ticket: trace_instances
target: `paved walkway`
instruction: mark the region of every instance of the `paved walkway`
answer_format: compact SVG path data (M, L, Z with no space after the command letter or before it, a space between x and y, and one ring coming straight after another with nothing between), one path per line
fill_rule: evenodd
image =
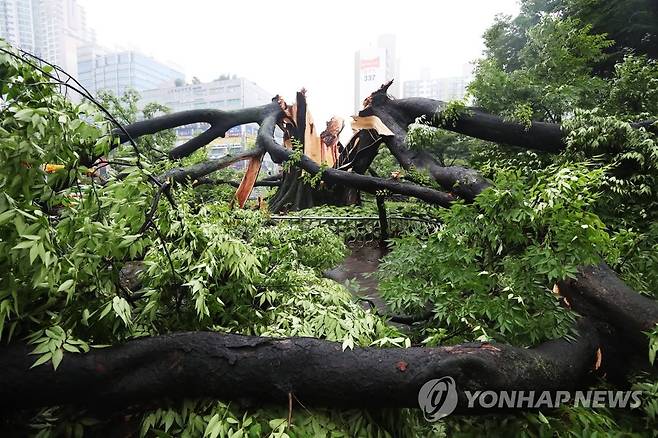
M371 300L380 314L389 314L389 309L379 294L378 289L378 281L374 273L378 269L380 259L385 255L386 250L376 245L372 246L362 246L357 244L350 247L352 253L337 267L325 272L325 276L342 284L347 280L356 284L357 288L350 288L355 295ZM364 307L369 308L369 304L364 302Z

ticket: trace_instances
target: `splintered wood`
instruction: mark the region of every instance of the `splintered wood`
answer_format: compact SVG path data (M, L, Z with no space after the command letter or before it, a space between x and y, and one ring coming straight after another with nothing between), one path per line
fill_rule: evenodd
M338 152L339 136L344 127L344 121L341 117L333 116L326 124L326 129L320 134L321 144L321 162L325 163L330 167L334 167L338 160Z
M252 191L260 171L263 155L261 154L251 158L244 175L238 188L235 195L237 201L240 208L243 208Z
M383 123L379 117L375 116L353 116L352 128L355 133L363 129L376 131L380 136L394 136L394 133Z

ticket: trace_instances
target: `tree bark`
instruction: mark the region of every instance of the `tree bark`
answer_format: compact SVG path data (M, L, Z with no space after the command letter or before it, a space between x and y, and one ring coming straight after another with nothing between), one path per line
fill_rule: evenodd
M463 390L567 390L585 386L594 366L599 337L592 325L581 322L580 336L574 343L563 340L549 341L531 350L498 344L477 343L435 348L359 348L343 350L340 343L308 338L277 339L205 332L180 333L131 341L123 345L93 350L86 354L65 353L57 371L49 363L29 369L36 357L27 354L31 349L24 345L3 346L0 351L0 405L4 410L66 404L106 407L116 407L166 398L209 397L257 405L286 403L291 392L304 406L353 407L417 407L418 390L430 379L451 376L455 379L460 400L457 412L478 413L465 408Z
M260 123L268 114L281 110L276 102L265 105L229 111L210 109L184 111L165 115L133 123L124 128L132 139L170 129L196 123L207 123L211 126L200 135L179 146L172 149L169 153L169 158L176 159L185 157L219 137L224 137L227 131L233 127L250 123ZM115 130L115 134L121 144L130 140L121 130Z
M608 323L613 326L624 340L632 343L646 353L648 346L648 339L645 333L654 330L658 323L658 305L655 300L635 292L619 279L615 272L604 263L598 265L581 267L575 279L568 279L558 284L559 294L565 297L572 308L578 312Z
M160 175L157 179L162 180L172 179L175 183L192 182L208 175L216 171L227 167L239 161L250 159L263 153L262 149L257 147L233 155L228 154L216 160L209 160L186 167L180 167L171 169Z

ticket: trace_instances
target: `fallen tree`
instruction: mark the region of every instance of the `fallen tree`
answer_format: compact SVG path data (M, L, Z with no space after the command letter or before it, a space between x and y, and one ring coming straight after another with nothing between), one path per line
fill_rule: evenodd
M578 278L560 286L560 292L575 311L601 319L581 319L576 328L577 340L551 340L531 349L520 348L496 343L475 343L432 348L411 347L406 349L356 348L346 349L339 343L309 338L270 338L206 332L177 333L131 341L123 345L93 350L85 354L65 353L57 371L48 366L32 367L31 348L23 343L0 347L0 365L4 371L0 379L0 403L4 409L17 409L66 404L113 408L167 398L211 397L254 405L286 403L292 395L304 405L348 408L399 407L416 407L419 388L428 380L448 376L455 378L459 399L456 412L472 414L488 412L479 406L468 408L464 391L571 391L585 388L599 376L609 373L608 379L623 378L630 357L620 358L612 355L624 349L619 345L629 341L643 343L643 332L658 324L658 304L629 290L606 266L583 269ZM638 356L647 355L644 350L634 352Z
M320 202L342 205L355 202L357 198L345 194L346 187L373 193L378 190L414 197L443 206L448 206L457 196L470 202L491 183L473 170L459 166L443 166L427 152L413 150L406 144L407 130L417 120L424 119L431 125L480 139L520 147L525 149L556 153L566 149L565 135L561 126L555 123L533 122L528 126L486 113L476 108L465 108L449 114L449 121L441 117L447 106L444 102L424 98L391 99L387 93L391 80L364 101L365 107L354 120L355 127L363 126L360 121L375 116L378 125L366 124L367 128L360 127L346 146L336 145L344 150L331 166L325 167L305 153L298 157L292 150L290 140L296 140L303 150L305 141L316 136L320 138L314 127L307 129L306 119L308 112L304 93L297 93L296 103L290 106L277 95L269 105L236 111L196 110L167 115L125 126L128 135L115 131L120 143L191 123L205 122L212 124L202 134L171 150L168 155L173 159L184 157L219 137L223 137L228 129L245 123L260 123L256 148L222 160L200 164L188 169L175 169L162 176L178 179L196 179L240 160L248 159L267 152L276 163L293 162L293 168L284 175L281 190L274 196L272 208L275 212L286 206L293 210L313 206L308 196L317 196L318 190L312 190L300 180L299 168L312 176L322 171L322 181L338 186L338 193L322 196ZM403 169L425 169L447 192L443 193L433 189L412 184L363 175L369 168L377 153L380 143L385 143ZM277 125L283 129L289 147L278 144L273 137ZM637 129L656 129L653 120L631 124ZM307 199L304 204L294 204L303 199Z
M461 397L457 412L473 414L483 409L466 409L465 390L510 390L541 391L572 390L585 387L598 367L596 353L600 346L599 336L591 324L583 322L579 327L580 336L576 342L555 339L530 350L498 344L469 344L432 348L413 347L405 349L357 348L344 350L339 343L310 338L277 339L205 332L178 333L132 341L120 346L92 350L85 354L66 354L57 371L46 365L30 369L33 360L26 346L3 346L0 352L0 366L5 370L0 378L0 392L3 410L67 404L114 408L161 399L208 397L237 401L248 405L285 404L292 395L304 406L325 406L334 408L417 407L419 388L429 380L445 376L454 376Z
M17 409L67 404L118 408L192 397L209 397L254 405L282 403L334 407L415 407L420 387L429 379L453 376L461 395L458 412L469 414L486 412L465 406L464 390L570 390L585 387L604 374L611 383L623 383L635 364L628 359L646 357L649 345L644 334L658 323L657 303L629 289L606 265L582 267L575 277L557 284L564 305L585 316L576 326L575 339L549 339L532 348L485 342L433 347L389 348L365 347L389 334L368 314L313 274L343 256L335 236L307 227L268 228L261 216L220 205L177 204L172 193L209 181L211 173L244 159L250 163L234 197L242 207L255 184L264 153L285 166L273 210L297 209L322 203L343 204L358 202L360 190L381 196L381 191L412 197L447 208L459 200L473 201L493 184L467 167L443 166L430 155L412 150L405 141L408 128L420 115L436 121L442 102L419 99L391 99L386 93L390 83L373 93L354 122L356 133L345 146L337 141L342 124L334 118L321 135L312 127L304 93L298 93L294 106L277 96L269 105L234 111L194 111L156 117L110 131L102 126L81 123L99 116L71 108L38 73L19 82L38 89L39 93L18 93L3 116L9 143L26 150L2 149L8 202L0 201L4 272L0 306L0 336L10 342L0 348L2 406ZM223 159L176 167L154 176L141 161L137 138L198 121L210 124L208 131L169 152L168 159L185 158L232 127L249 122L260 124L254 148ZM526 127L471 109L441 127L485 139L554 153L564 146L561 126L542 122ZM111 152L121 142L130 142L136 155L133 172L98 187L78 157ZM390 178L365 175L383 142L404 169L425 168L443 190ZM300 336L274 338L211 332L242 328L257 333L313 333L320 337L340 339L343 323L357 334L340 343ZM139 261L141 282L120 282L121 267ZM41 134L40 125L53 149L48 151L27 140ZM41 166L56 159L65 162L59 170L49 174ZM483 259L495 257L508 248L485 248ZM27 73L5 61L9 78ZM515 232L546 237L546 230L527 228ZM40 92L50 107L34 106ZM283 145L276 140L276 127L283 131ZM108 348L90 348L89 344L110 343ZM172 208L160 202L164 192ZM58 186L58 178L75 183ZM271 310L286 309L285 318ZM465 301L470 290L458 291ZM309 315L322 314L320 323ZM464 265L475 259L467 253ZM505 297L506 289L493 292Z
M355 348L344 351L340 344L320 340L300 338L277 339L202 332L174 334L132 341L120 346L92 351L84 355L65 353L56 372L47 366L31 367L30 347L18 344L4 347L0 353L0 364L5 371L0 387L6 407L20 408L72 403L118 405L143 402L159 398L208 396L254 403L285 402L291 393L304 404L347 407L411 407L416 405L418 391L425 381L447 375L454 378L462 394L458 412L476 413L465 408L463 390L561 390L581 387L606 360L607 345L629 339L641 342L642 333L658 323L658 307L654 301L641 297L627 287L606 267L584 268L579 276L559 288L574 309L599 322L578 324L578 341L552 340L530 350L499 344L469 344L446 347L397 349ZM256 147L239 154L182 168L175 168L159 176L160 181L201 181L213 172L236 162L269 153L275 162L287 162L331 185L372 192L383 190L414 197L446 207L459 195L469 200L491 184L469 169L441 167L429 161L430 174L454 192L449 193L395 180L368 176L346 170L322 166L308 156L287 148L275 141L274 132L291 110L278 96L272 104L234 113L198 111L169 115L125 127L132 139L186 123L204 121L212 122L211 131L171 151L172 158L190 154L214 136L221 135L234 124L256 122L260 124ZM420 165L425 158L413 154L404 144L406 126L423 112L433 112L440 104L423 100L393 101L385 95L388 84L374 93L359 117L376 116L394 135L380 136L403 166ZM551 143L561 136L558 125L540 124L530 133L492 116L479 115L466 118L460 130L487 139L525 144L532 148ZM614 333L617 339L605 340L602 333ZM305 101L298 95L298 104Z

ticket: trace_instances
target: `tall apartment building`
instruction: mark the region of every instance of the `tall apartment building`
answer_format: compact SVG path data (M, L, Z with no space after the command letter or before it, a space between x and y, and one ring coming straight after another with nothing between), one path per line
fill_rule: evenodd
M74 0L0 0L0 37L5 39L13 45L43 58L47 61L56 64L73 76L77 76L77 49L82 45L91 43L96 39L92 30L87 27L84 9Z
M122 95L127 89L133 89L140 92L160 87L173 86L177 80L184 81L185 74L152 58L132 50L115 52L106 50L94 44L89 44L78 48L78 79L92 95L101 90L107 90L118 96Z
M269 103L274 95L246 78L233 78L204 83L197 83L159 88L142 92L142 98L138 106L142 107L150 102L155 102L165 105L175 112L196 109L212 109L231 110L261 105ZM227 132L225 137L214 140L208 147L208 156L212 159L217 159L229 153L239 152L252 145L255 141L258 128L258 124L249 124L232 128ZM198 135L208 127L203 124L195 124L177 128L177 144L181 144ZM269 160L262 163L266 171L274 171L275 165ZM244 166L242 161L237 167Z
M33 0L33 7L36 51L39 56L59 66L72 76L77 76L77 50L80 46L91 43L96 39L92 30L87 27L85 11L75 0Z
M399 69L399 62L396 51L396 36L389 34L385 34L378 37L376 46L362 49L355 53L355 82L354 103L355 113L361 109L363 100L384 83L392 79L396 79L389 89L389 94L399 98L400 94Z
M9 42L12 46L19 47L31 53L35 53L34 17L33 13L32 0L0 0L0 37Z

